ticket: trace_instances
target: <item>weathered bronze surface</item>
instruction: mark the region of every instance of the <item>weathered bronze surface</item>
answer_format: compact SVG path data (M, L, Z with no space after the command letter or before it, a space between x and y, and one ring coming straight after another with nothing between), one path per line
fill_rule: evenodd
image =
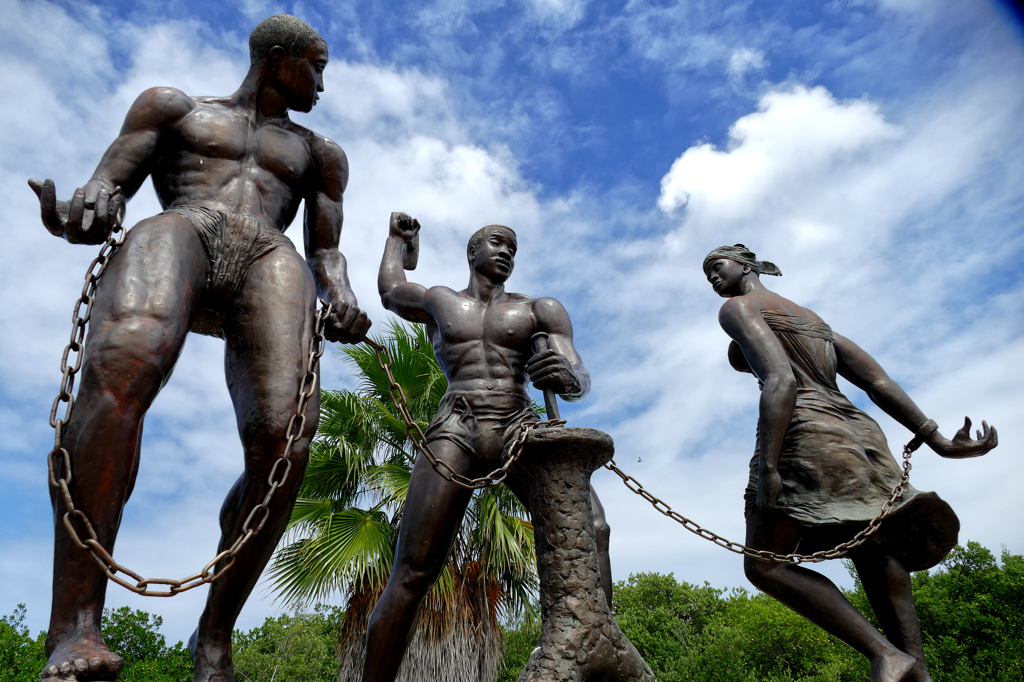
M349 176L346 155L335 143L290 121L288 110L310 112L323 88L322 74L328 60L327 45L312 29L293 17L279 15L259 24L250 37L251 67L238 91L226 97L192 97L172 88L148 89L132 104L118 138L109 147L90 181L67 202L58 202L53 182L29 181L40 200L43 222L50 232L73 243L101 244L116 225L124 205L151 176L164 212L136 223L112 257L96 289L77 399L63 438L74 475L68 487L77 505L92 522L99 544L112 555L122 511L138 469L143 416L172 370L189 330L224 337L226 375L244 448L245 472L231 489L220 513L221 552L237 540L251 510L267 497L271 470L289 441L287 432L304 389L318 297L334 307L324 329L331 341L358 342L371 323L357 305L338 246L342 223L342 196ZM232 681L231 635L235 620L270 557L287 522L305 467L309 443L318 422L319 395L315 389L302 409L304 428L292 445L290 470L267 505L265 522L210 589L206 607L191 642L197 680ZM52 490L55 519L53 604L46 646L49 657L44 679L115 679L124 662L105 647L99 630L107 583L105 571L73 543L63 526L64 498ZM282 233L305 200L306 263Z
M613 617L601 581L597 539L592 519L590 477L593 471L610 460L614 451L611 436L593 429L556 428L533 430L526 440L524 451L512 474L527 491L536 542L542 616L542 631L539 645L518 678L518 682L584 682L591 680L634 682L654 682L655 678L650 668L622 632Z
M747 546L780 554L813 552L847 541L876 517L902 476L879 426L838 391L837 373L865 391L879 407L915 434L913 446L923 441L942 457L963 458L983 455L997 445L997 431L984 423L975 440L970 438L970 419L949 441L870 355L832 329L812 311L769 291L760 281L759 274L781 275L775 264L759 260L742 245L715 248L704 260L704 271L715 292L728 299L719 313L719 321L730 338L729 361L736 370L754 374L762 387L757 441L746 492ZM885 634L884 638L826 577L800 566L744 556L746 575L754 585L846 642L871 660L873 682L930 681L912 595L909 571L933 567L956 544L959 523L950 506L933 493L919 491L908 485L879 529L849 553Z
M403 245L418 236L420 224L404 213L392 214L390 232L379 272L378 285L383 305L407 320L425 324L436 355L450 383L425 437L431 453L463 477L479 476L500 467L506 449L525 423L540 420L532 408L526 382L571 399L581 399L589 390L589 376L572 342L572 325L564 308L552 298L535 299L506 291L504 284L513 271L517 243L515 233L505 226L489 225L472 235L467 250L471 278L466 289L458 292L446 287L427 288L407 281L403 266ZM363 682L390 682L395 679L414 627L420 603L442 571L472 494L472 488L436 471L421 452L414 467L405 504L394 565L388 583L369 620ZM611 580L607 552L607 525L602 518L594 521L602 528L601 567ZM548 352L533 354L531 338L537 332L548 333ZM512 484L513 491L527 504L526 491Z

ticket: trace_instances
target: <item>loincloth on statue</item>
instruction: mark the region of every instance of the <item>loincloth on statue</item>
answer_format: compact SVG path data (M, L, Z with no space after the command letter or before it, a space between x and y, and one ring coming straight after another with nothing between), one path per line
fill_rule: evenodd
M209 261L209 269L206 294L199 300L199 308L191 328L191 332L223 338L222 328L227 307L241 286L249 269L256 261L279 247L295 248L293 244L279 229L266 225L251 217L195 206L184 206L167 209L164 213L179 214L190 222L204 247Z
M506 392L478 391L451 391L442 396L437 413L425 432L427 441L448 440L479 459L487 461L500 461L508 444L517 436L521 423L541 420L539 416L533 409L531 399L525 394Z

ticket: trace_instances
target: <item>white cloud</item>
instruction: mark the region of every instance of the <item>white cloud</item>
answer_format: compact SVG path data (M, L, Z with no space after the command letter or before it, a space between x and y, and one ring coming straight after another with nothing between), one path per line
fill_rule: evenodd
M584 16L588 0L528 0L528 4L534 11L539 19L550 27L562 31L570 29L577 25Z
M785 199L796 199L815 190L812 181L835 164L845 161L853 154L870 151L875 144L899 137L899 130L884 120L875 104L865 101L838 102L822 87L796 86L790 89L770 91L760 99L757 112L740 118L730 129L728 149L720 150L710 143L689 148L673 164L669 172L662 180L658 205L667 213L687 204L689 212L708 222L723 219L752 218L766 208L765 202L783 191L794 192Z
M726 70L730 77L739 79L752 70L756 71L764 69L767 65L767 61L762 51L750 48L736 48L730 55Z

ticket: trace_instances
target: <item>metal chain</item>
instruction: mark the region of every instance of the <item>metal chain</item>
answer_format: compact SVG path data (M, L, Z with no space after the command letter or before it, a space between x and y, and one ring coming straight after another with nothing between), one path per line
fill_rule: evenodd
M275 461L268 476L269 489L262 501L253 507L242 526L241 533L231 546L217 554L200 572L179 580L159 578L145 578L115 561L102 545L86 513L75 507L69 488L73 478L70 454L61 442L74 405L73 389L75 376L82 367L86 327L90 319L97 285L113 254L124 241L126 232L119 220L87 271L82 293L74 308L71 338L62 356L62 379L59 393L52 405L49 421L55 432L54 446L48 458L49 484L60 491L66 510L62 522L76 546L89 552L110 580L137 594L153 597L169 597L215 581L233 564L237 555L253 536L260 532L269 518L269 504L278 488L285 482L292 466L290 457L294 443L301 435L306 425L305 406L317 389L317 367L325 347L324 326L331 309L329 303L318 311L304 375L299 387L296 411L288 423L285 446L279 459ZM83 541L72 520L77 520L88 537ZM61 402L67 403L63 417L55 418ZM167 586L167 591L155 590L153 586ZM134 584L117 574L129 575ZM74 364L68 362L73 352Z
M406 394L393 375L392 368L393 361L386 346L367 338L364 342L375 350L379 366L385 371L389 384L389 393L407 428L408 435L416 447L426 458L436 472L445 479L463 488L474 490L494 486L504 481L510 469L523 453L523 446L531 430L543 427L562 427L566 420L529 421L521 423L516 437L508 446L508 454L501 467L482 477L470 478L459 473L447 463L437 458L427 444L425 434L409 412Z
M822 550L808 555L775 553L765 550L757 550L725 539L675 511L669 505L646 490L638 480L622 471L613 460L604 466L622 478L626 487L652 504L656 510L681 524L689 531L730 551L765 561L782 562L792 564L815 563L844 556L852 549L861 545L877 530L883 520L895 511L895 503L903 494L912 467L910 460L913 450L909 444L904 447L902 477L876 517L850 540L830 550ZM426 443L425 434L409 413L406 394L394 377L392 370L393 362L387 347L368 338L364 342L375 350L379 366L385 371L389 385L389 394L407 427L409 436L417 448L426 458L436 472L448 481L467 489L479 489L495 485L504 481L510 468L521 456L526 438L534 427L562 427L565 423L565 419L521 423L518 436L509 445L507 458L501 467L482 477L472 479L460 474L445 462L437 458Z
M850 540L841 544L830 550L822 550L808 555L794 554L780 554L764 550L758 550L726 539L704 528L695 522L672 509L669 505L646 490L640 482L620 469L613 460L604 466L617 474L623 481L626 487L652 504L657 511L681 524L687 530L732 552L745 555L759 560L792 564L813 563L843 557L851 550L865 543L870 535L876 531L884 519L893 513L896 501L901 497L908 482L911 468L910 458L914 450L909 443L904 447L902 475L901 479L892 491L889 499L883 504L879 514L863 529Z
M728 540L708 530L674 510L667 504L647 491L639 481L622 471L613 460L604 466L617 474L628 488L652 504L656 510L681 524L689 531L735 553L747 555L760 560L794 564L819 562L844 556L852 549L866 542L868 538L895 509L895 503L903 494L911 468L910 458L913 451L908 444L904 449L904 460L902 477L877 517L849 541L841 544L831 550L823 550L809 555L779 554L763 550L756 550ZM521 423L518 436L510 443L507 458L501 467L482 477L472 479L460 474L445 462L437 458L426 443L425 434L409 413L406 394L394 377L392 370L393 362L387 347L368 338L364 342L375 350L379 366L385 371L389 385L389 394L407 427L409 436L417 448L426 458L436 472L448 481L467 489L479 489L495 485L504 481L510 468L522 454L523 445L531 429L541 427L562 427L565 423L565 419Z

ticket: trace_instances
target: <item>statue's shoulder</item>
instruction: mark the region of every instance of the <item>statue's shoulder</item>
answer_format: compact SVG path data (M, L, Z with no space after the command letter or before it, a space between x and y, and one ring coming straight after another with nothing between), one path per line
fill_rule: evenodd
M539 297L535 299L523 296L525 300L530 305L534 315L540 321L553 324L562 324L568 321L569 317L568 313L564 306L557 299L550 297Z
M289 118L286 123L287 129L304 140L311 156L321 176L326 177L341 177L343 186L347 186L349 167L347 156L342 147L331 139L296 123Z
M196 99L173 87L153 87L140 94L131 107L129 114L129 120L136 124L149 126L166 124L180 119L194 110L197 105Z
M458 292L444 285L437 285L427 288L426 295L429 299L436 300L463 297L466 295L464 290Z

